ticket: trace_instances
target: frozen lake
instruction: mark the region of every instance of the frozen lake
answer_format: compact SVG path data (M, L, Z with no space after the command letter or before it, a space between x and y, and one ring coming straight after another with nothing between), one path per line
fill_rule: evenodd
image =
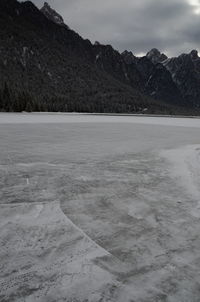
M0 118L0 244L0 301L96 302L132 302L166 301L171 302L199 302L200 292L200 188L200 119L190 118L84 115L72 114L11 114L1 113Z

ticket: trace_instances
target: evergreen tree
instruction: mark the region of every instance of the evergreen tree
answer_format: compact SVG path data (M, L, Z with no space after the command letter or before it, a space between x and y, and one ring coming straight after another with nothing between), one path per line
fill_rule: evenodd
M5 82L2 94L2 106L5 111L12 111L10 91L9 90L7 82Z

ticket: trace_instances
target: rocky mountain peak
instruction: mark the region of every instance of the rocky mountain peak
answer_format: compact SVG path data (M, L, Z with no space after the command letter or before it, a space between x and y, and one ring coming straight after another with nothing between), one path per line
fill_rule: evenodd
M59 14L53 9L51 7L47 2L44 2L44 4L42 8L41 7L41 12L50 20L57 24L61 25L65 25L64 21L61 15Z
M196 60L199 59L198 52L197 50L192 50L190 53L190 55L192 59L192 60Z
M137 60L137 58L135 57L131 51L129 51L125 50L125 51L121 53L121 54L123 58L126 63L127 64L131 64L136 62Z
M147 56L147 58L151 60L154 64L163 62L165 60L168 58L165 54L161 53L158 49L154 48L152 49L148 52L146 56Z

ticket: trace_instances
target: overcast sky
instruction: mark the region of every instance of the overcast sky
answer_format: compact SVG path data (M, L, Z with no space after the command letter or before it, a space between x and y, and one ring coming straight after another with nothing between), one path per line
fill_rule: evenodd
M200 49L200 0L100 0L50 0L46 1L63 16L65 23L85 38L89 38L93 42L98 41L104 44L110 44L120 52L126 49L131 51L135 54L140 54L145 53L152 48L157 48L171 56L179 54L183 52L188 52L193 49ZM32 0L40 9L44 1L40 0Z

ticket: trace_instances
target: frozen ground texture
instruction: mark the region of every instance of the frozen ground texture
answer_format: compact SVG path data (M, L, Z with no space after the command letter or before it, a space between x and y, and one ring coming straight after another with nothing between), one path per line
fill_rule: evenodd
M200 119L107 116L26 114L0 114L0 285L0 301L51 302L129 302L159 302L199 302L200 298L200 142Z

